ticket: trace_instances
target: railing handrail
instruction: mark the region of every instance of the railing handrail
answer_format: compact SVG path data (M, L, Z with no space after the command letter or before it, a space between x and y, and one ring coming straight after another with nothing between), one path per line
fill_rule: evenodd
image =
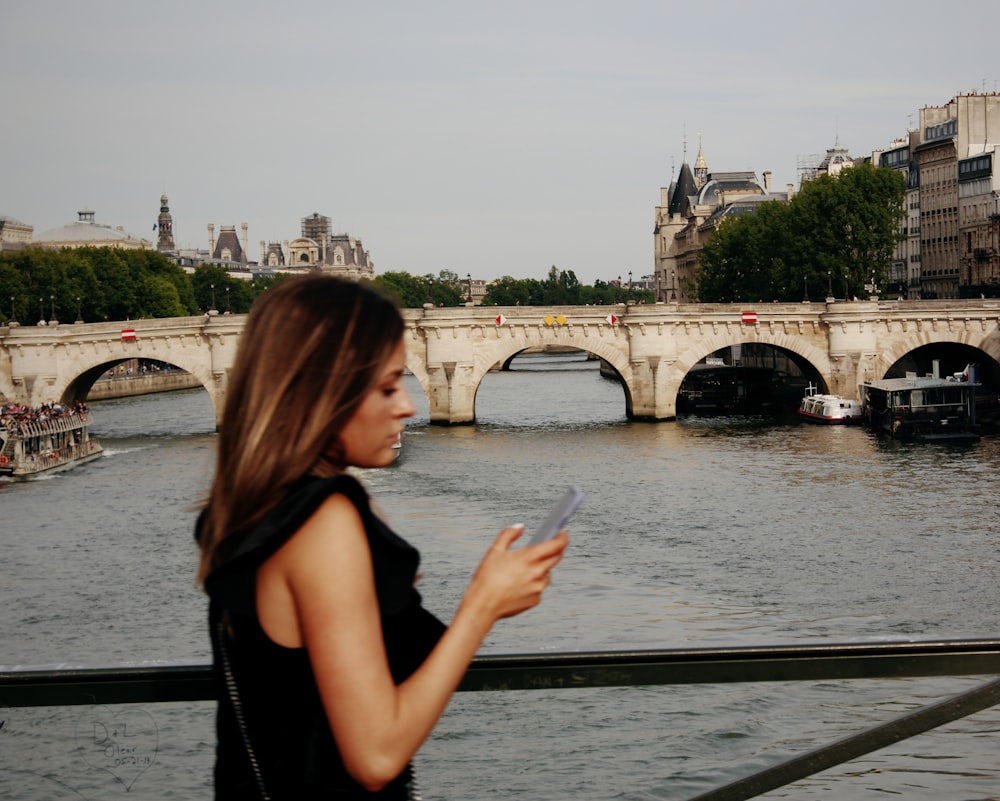
M842 680L944 676L1000 675L1000 639L920 640L648 650L595 651L477 656L459 686L460 691L552 689L745 682ZM217 685L212 665L165 662L133 666L40 668L0 666L0 703L10 707L57 706L216 700Z
M893 678L1000 674L1000 639L833 643L809 645L498 655L476 657L458 689L466 691L603 687L674 684ZM150 665L95 668L0 668L0 704L16 707L192 701L216 700L218 683L212 665L163 663ZM798 756L697 796L689 801L744 801L1000 703L1000 678L986 684Z

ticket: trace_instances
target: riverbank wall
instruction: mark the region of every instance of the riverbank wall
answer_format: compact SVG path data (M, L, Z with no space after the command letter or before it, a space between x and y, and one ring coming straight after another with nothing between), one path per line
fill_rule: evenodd
M86 398L90 401L95 401L195 388L202 385L194 375L181 371L172 371L137 375L119 376L109 379L101 379L94 383Z

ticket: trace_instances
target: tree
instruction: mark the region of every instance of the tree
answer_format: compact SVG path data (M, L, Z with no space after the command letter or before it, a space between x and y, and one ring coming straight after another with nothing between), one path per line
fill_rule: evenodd
M492 282L487 288L483 301L484 305L499 306L506 306L529 305L532 290L525 279L516 279L510 276L504 276Z
M404 271L389 271L378 276L374 279L374 283L379 286L392 296L402 308L419 308L431 297L427 290L429 281L416 278Z
M240 279L232 279L224 268L210 264L202 264L197 267L191 279L198 310L203 314L212 310L220 311L219 304L221 299L223 303L222 311L226 311L224 301L226 287L235 283Z
M822 298L831 289L859 295L867 283L882 283L899 236L899 225L904 215L905 180L899 171L864 164L844 170L836 177L825 175L806 182L799 193L787 204L777 201L760 203L753 213L725 219L700 252L697 274L697 298L704 302L727 302L768 300L789 301Z
M389 271L376 277L373 282L389 293L404 308L420 308L428 302L436 306L454 306L462 304L463 294L462 282L454 272L442 270L437 277L430 274L423 276L413 276L404 271Z
M142 308L144 317L162 318L186 316L186 310L181 302L176 286L164 276L152 275L145 275L142 281L141 292L143 300Z

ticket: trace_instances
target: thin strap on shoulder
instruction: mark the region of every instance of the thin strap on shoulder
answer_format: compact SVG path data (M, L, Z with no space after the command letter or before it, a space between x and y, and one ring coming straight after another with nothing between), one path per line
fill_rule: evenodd
M270 801L260 766L249 735L237 685L230 660L226 643L226 624L224 615L219 614L215 623L211 628L212 635L216 642L217 651L227 693L232 706L233 712L247 756L252 767L261 801Z

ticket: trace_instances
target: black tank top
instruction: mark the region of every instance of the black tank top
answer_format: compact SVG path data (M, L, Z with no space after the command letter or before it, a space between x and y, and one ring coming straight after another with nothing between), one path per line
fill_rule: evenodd
M331 494L339 493L350 499L362 517L371 550L385 646L393 679L399 684L421 665L444 631L442 623L423 608L414 584L420 553L389 529L372 511L366 492L354 478L343 475L324 479L307 477L294 486L281 503L204 582L210 598L210 624L219 690L215 784L217 801L256 799L403 799L418 798L410 767L379 793L369 793L347 775L324 711L306 650L285 648L273 642L261 628L255 611L256 570L278 550ZM256 770L243 737L249 739Z

